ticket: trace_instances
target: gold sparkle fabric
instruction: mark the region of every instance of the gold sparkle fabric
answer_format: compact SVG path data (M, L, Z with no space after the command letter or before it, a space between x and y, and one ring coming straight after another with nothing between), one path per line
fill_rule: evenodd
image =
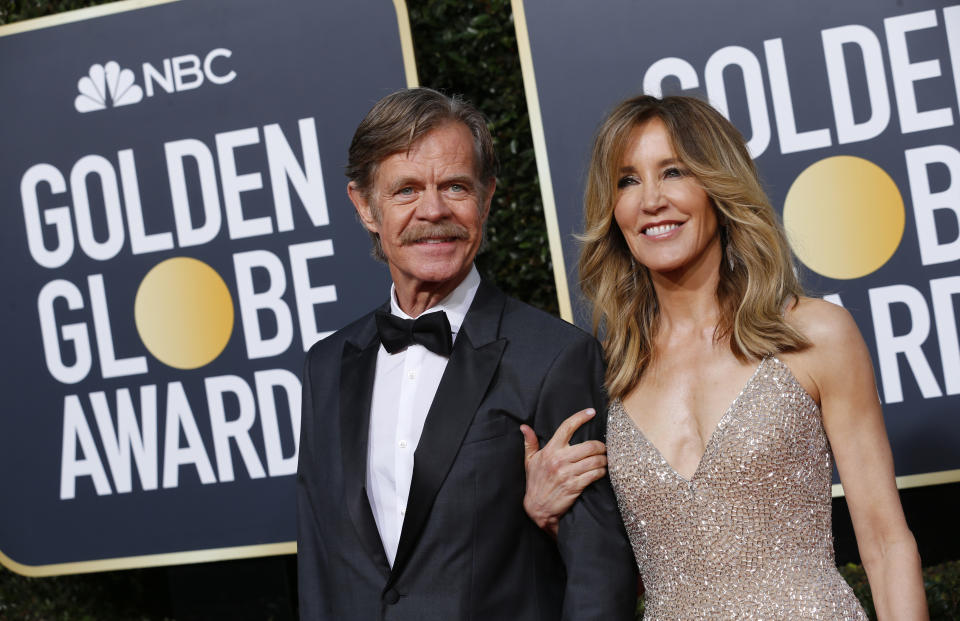
M704 456L690 480L681 477L635 425L617 399L610 404L607 435L609 473L646 590L645 621L716 619L868 619L856 598L835 567L831 523L832 457L817 405L779 358L767 357L725 413L708 442Z

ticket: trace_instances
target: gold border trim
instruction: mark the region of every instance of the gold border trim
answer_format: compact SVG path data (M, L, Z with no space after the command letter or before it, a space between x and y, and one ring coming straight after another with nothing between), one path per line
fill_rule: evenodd
M107 15L139 9L151 6L174 2L179 0L122 0L104 4L21 21L10 24L0 26L0 36L5 36L89 19L102 17Z
M408 88L416 88L419 84L412 35L409 19L409 15L406 0L393 0L397 16L403 60L405 75Z
M560 313L560 317L573 324L573 315L557 215L551 175L545 141L545 135L540 108L528 31L523 4L523 0L511 0L523 80L536 160L551 257Z
M172 565L202 563L256 557L297 554L297 542L274 543L125 557L45 565L27 565L17 562L0 551L0 564L12 571L25 576L40 577ZM112 3L70 11L0 26L0 36L4 36L70 23L177 1L173 0L122 0ZM397 18L406 82L409 87L417 87L418 79L408 12L405 0L393 0Z
M902 489L951 483L960 481L960 469L950 470L901 476L896 477L896 484L898 489ZM842 484L836 484L832 486L832 495L834 498L844 496Z
M297 542L283 542L281 543L252 545L181 552L166 553L118 558L34 566L18 563L0 551L0 564L21 575L32 577L46 577L60 575L109 571L170 565L189 564L288 554L297 554Z

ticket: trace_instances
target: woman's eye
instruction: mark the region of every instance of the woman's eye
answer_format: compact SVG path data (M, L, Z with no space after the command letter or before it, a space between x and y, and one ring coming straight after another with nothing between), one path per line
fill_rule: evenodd
M631 176L625 176L618 180L617 184L617 188L621 189L631 185L635 185L639 183L639 182L635 177Z
M665 169L663 174L664 178L670 178L683 177L687 176L687 171L683 169L676 167L672 167Z

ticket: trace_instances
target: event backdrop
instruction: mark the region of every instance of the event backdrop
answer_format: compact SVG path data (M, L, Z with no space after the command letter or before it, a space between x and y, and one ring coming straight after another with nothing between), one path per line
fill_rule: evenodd
M639 94L696 94L709 100L744 133L773 203L782 215L808 291L841 304L853 314L872 353L901 487L960 480L960 343L958 339L960 236L960 5L936 0L871 0L782 2L739 0L735 2L606 0L589 3L571 0L512 0L563 315L588 328L590 319L577 287L575 232L582 230L581 202L591 139L604 114L622 99Z
M4 348L0 421L0 562L21 574L44 575L295 551L295 476L300 418L300 370L309 345L384 300L389 286L388 272L369 257L370 242L345 194L344 164L352 131L377 99L416 80L404 1L353 0L349 2L210 0L202 2L124 2L0 28L0 255L4 300L0 312Z

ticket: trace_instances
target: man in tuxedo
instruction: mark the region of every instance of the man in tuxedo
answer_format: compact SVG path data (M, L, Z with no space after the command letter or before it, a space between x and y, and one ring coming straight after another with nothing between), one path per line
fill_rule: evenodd
M569 412L592 406L602 412L578 432L577 440L601 437L604 423L603 361L597 342L579 329L508 297L481 279L473 265L494 191L497 165L491 138L482 115L468 104L422 88L396 92L377 103L357 129L348 154L348 194L373 241L374 255L387 262L393 282L388 303L311 347L305 364L298 487L299 610L303 620L483 620L632 619L636 593L635 563L606 477L589 487L560 521L556 542L524 513L524 445L519 425L530 424L541 438L549 438Z

